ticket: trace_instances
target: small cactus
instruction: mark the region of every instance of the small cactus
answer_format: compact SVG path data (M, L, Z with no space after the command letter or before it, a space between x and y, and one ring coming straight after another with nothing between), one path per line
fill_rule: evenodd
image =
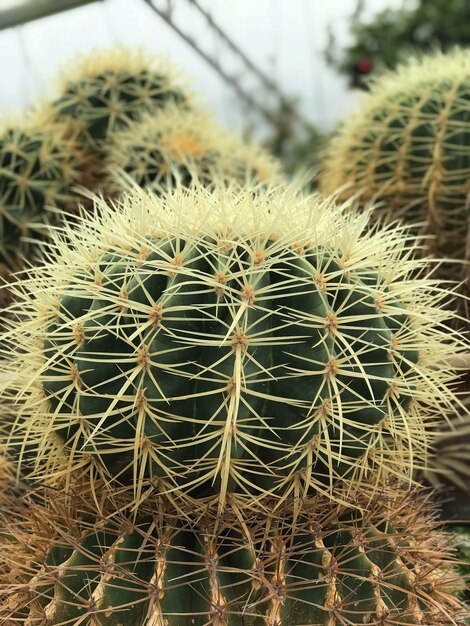
M206 112L167 105L164 109L143 116L141 121L122 131L115 134L109 149L109 165L111 184L117 191L122 190L122 179L112 174L123 171L140 186L161 189L175 185L176 179L185 187L196 181L207 186L212 184L214 179L237 180L242 184L248 179L265 183L280 180L280 167L256 145L245 144L236 136L219 126Z
M78 515L60 507L61 496L55 496L48 506L31 502L25 512L7 521L0 542L0 584L3 590L0 602L0 620L10 626L35 625L98 624L102 626L205 626L254 625L285 626L362 626L366 624L425 624L429 626L460 625L468 614L461 600L453 594L464 586L455 571L448 538L437 527L423 498L416 500L401 491L376 499L368 514L355 512L320 498L305 501L304 512L294 521L288 509L280 517L263 514L250 517L243 522L231 512L215 520L207 515L192 525L162 511L160 507L143 508L135 521L115 512L109 517L93 515L88 504L75 500Z
M370 93L364 96L360 110L345 121L331 145L324 163L321 184L322 191L327 194L339 191L341 197L356 196L362 201L381 201L374 214L378 216L389 214L394 218L402 218L409 224L419 224L420 233L431 237L425 241L427 250L444 258L463 260L470 213L470 50L456 50L448 54L440 53L414 60L372 82ZM454 277L460 280L460 266L444 266L443 270L452 271Z
M160 198L138 189L111 207L98 200L95 217L84 220L80 227L55 237L50 263L34 271L29 281L15 285L16 304L9 311L21 314L7 335L14 346L8 387L17 394L18 419L11 438L21 445L36 446L38 471L54 476L80 470L102 478L111 490L128 488L136 505L157 488L187 509L218 501L221 511L229 500L257 508L270 496L281 502L291 495L299 497L318 490L338 499L372 481L379 487L391 474L409 481L412 468L424 464L431 427L452 412L454 375L444 357L466 349L442 324L453 314L440 308L440 301L449 295L428 278L419 276L426 264L411 257L408 233L394 227L365 234L368 214L356 215L320 196L300 197L295 188L193 189L172 190ZM47 471L48 460L63 460L62 470ZM61 451L50 455L51 440Z

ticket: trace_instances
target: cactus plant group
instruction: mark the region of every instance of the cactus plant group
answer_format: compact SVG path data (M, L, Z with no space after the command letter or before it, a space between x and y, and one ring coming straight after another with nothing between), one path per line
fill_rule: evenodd
M451 429L463 407L456 395L458 376L449 361L470 348L466 340L452 328L451 289L436 280L420 250L420 233L438 235L431 250L461 259L468 218L469 56L462 51L410 66L373 88L364 108L332 144L322 176L324 190L356 196L340 204L283 181L278 164L257 146L244 144L194 107L193 98L165 63L152 63L141 54L93 53L66 76L59 97L42 108L42 126L8 125L0 139L0 265L13 270L37 258L30 247L32 236L48 238L41 264L11 283L12 303L1 320L0 433L0 623L9 626L249 626L463 625L467 612L462 597L463 581L446 535L438 529L426 494L412 484L435 464L436 429L446 421ZM76 185L101 190L92 207L76 211ZM397 218L391 225L370 224L380 210L366 205L378 198ZM400 219L427 221L422 229L400 225ZM64 209L76 213L73 223L63 223ZM60 228L44 215L49 204ZM460 469L460 448L451 466ZM362 211L353 211L359 197Z

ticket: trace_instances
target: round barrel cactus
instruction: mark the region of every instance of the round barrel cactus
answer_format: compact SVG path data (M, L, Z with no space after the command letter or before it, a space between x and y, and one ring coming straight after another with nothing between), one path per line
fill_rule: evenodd
M72 212L76 209L79 198L73 190L75 186L87 184L88 180L84 173L91 157L82 149L67 124L53 123L47 119L33 117L25 121L4 122L0 134L0 267L10 270L14 270L20 268L24 259L31 262L34 252L33 240L44 240L48 235L48 225L62 221L63 212L47 210L52 208Z
M109 151L110 184L107 195L122 191L124 181L118 174L123 171L140 186L160 189L175 185L176 178L185 187L196 181L204 185L211 185L215 176L228 180L268 182L280 179L280 166L257 146L243 143L240 139L220 126L205 111L185 109L174 106L167 106L160 110L143 116L141 121L114 135Z
M268 496L281 502L290 495L303 496L318 490L338 498L372 480L380 487L391 475L409 480L412 468L425 462L430 427L452 412L454 374L444 359L467 348L442 323L454 314L439 307L439 302L450 295L421 274L425 261L411 259L408 235L396 227L367 233L367 214L357 215L319 196L303 197L292 187L269 189L216 187L212 192L203 188L175 189L160 197L138 189L111 206L97 200L96 215L76 228L57 235L48 264L34 271L29 281L15 286L19 322L12 322L8 337L13 345L9 386L17 396L18 419L12 435L21 445L36 445L38 467L49 461L51 436L61 448L52 461L63 458L63 473L79 471L103 479L111 490L127 488L135 504L157 489L187 509L218 502L222 510L228 501L258 508Z
M426 504L400 492L376 500L366 515L340 507L321 497L305 503L305 512L294 521L290 516L252 516L242 524L233 513L216 520L205 517L193 526L154 509L132 521L117 513L109 517L72 519L55 504L50 506L31 505L25 513L5 522L6 537L0 538L0 581L3 591L0 603L0 618L10 626L35 625L96 624L100 626L236 626L295 626L389 624L463 625L467 610L454 593L464 586L454 569L448 538L435 526Z
M82 137L86 144L100 150L117 130L127 127L147 111L155 110L170 103L188 106L189 95L166 60L154 59L134 50L115 49L113 50L95 50L89 55L81 58L62 74L62 83L59 95L53 103L59 118L72 120L82 128Z
M388 213L418 226L419 232L430 237L425 240L426 249L445 258L463 259L470 215L470 50L457 50L448 54L436 54L413 61L371 83L370 94L364 96L360 110L345 121L331 145L323 167L321 186L325 194L339 191L342 197L354 195L363 201L376 200L381 202L374 213L379 216ZM454 276L461 272L460 265L453 265Z

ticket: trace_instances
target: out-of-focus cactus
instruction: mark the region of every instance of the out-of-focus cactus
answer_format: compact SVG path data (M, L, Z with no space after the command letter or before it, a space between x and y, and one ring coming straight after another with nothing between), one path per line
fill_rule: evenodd
M82 137L86 144L96 149L103 149L116 131L127 127L145 112L155 110L171 103L184 107L188 106L190 97L187 89L183 87L174 70L166 60L154 59L136 50L117 49L113 50L95 50L89 55L80 59L63 72L63 78L60 94L53 104L60 118L71 120L82 128Z
M336 138L331 142L321 178L321 189L326 193L340 192L341 197L355 196L363 201L380 200L374 215L390 214L395 218L401 217L409 224L419 223L420 232L431 237L425 242L427 250L442 257L463 260L470 212L470 50L457 50L448 54L435 54L418 61L412 60L406 65L377 79L371 86L370 94L364 96L361 108L342 125ZM453 265L453 276L460 279L461 267Z
M48 238L48 226L52 223L60 223L64 217L64 212L74 212L80 199L74 188L80 185L87 185L88 179L83 173L89 169L90 155L83 151L68 125L50 121L50 119L33 117L22 122L4 122L3 127L0 131L0 261L6 272L20 268L24 259L31 261L35 257L34 242ZM48 208L61 210L52 211Z
M109 166L111 177L111 193L122 188L122 180L119 176L120 171L126 172L139 186L160 189L175 185L176 179L185 187L196 181L207 186L212 184L214 180L234 180L243 183L249 180L265 183L280 181L280 166L258 146L245 143L235 135L227 131L214 121L205 111L185 109L175 106L167 106L161 110L145 115L142 120L123 131L115 134L109 149Z

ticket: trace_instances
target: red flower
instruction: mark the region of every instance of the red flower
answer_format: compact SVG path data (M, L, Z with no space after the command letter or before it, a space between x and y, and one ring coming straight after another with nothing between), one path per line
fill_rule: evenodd
M362 58L357 61L356 66L357 71L362 74L368 74L372 71L373 67L373 62L371 59L367 58Z

